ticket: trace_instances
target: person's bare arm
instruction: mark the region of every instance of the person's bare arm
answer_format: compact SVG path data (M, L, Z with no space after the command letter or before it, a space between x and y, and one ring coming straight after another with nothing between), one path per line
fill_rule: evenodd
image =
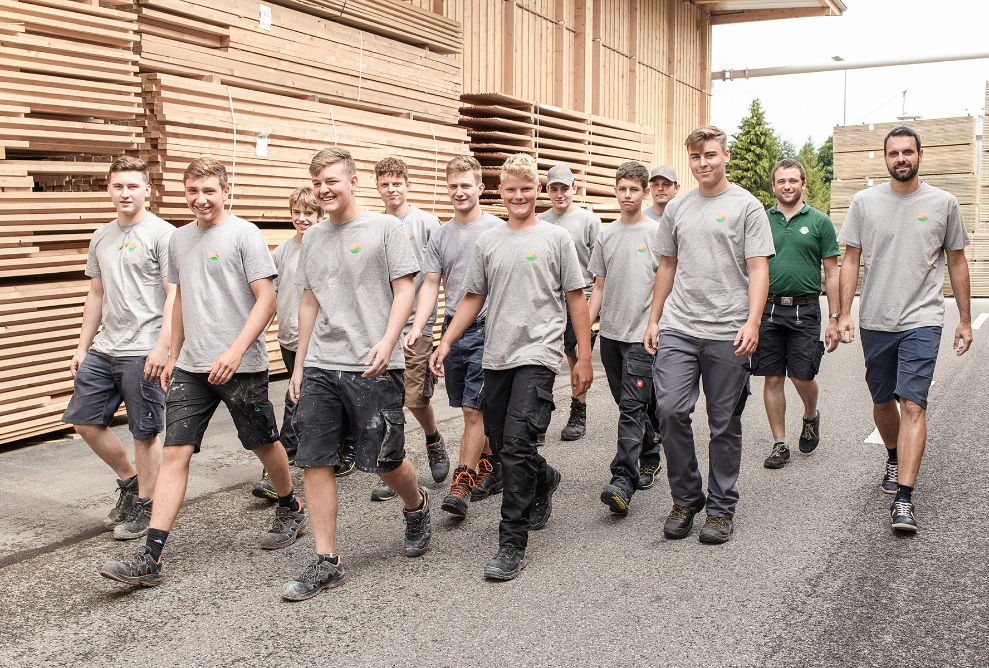
M763 311L768 297L769 279L768 257L758 256L745 259L749 278L748 293L748 318L736 336L733 344L736 348L735 356L748 356L753 354L758 346L760 324Z
M953 346L958 356L962 355L969 350L973 341L973 335L971 323L970 294L970 276L968 263L963 250L946 251L946 261L950 282L959 313L959 322L954 333Z
M678 262L677 257L663 256L660 261L654 282L653 298L643 342L645 349L653 356L656 352L659 335L658 325L662 315L665 302L671 293Z
M577 359L571 377L571 383L574 396L579 396L587 392L591 385L593 376L591 358L591 341L588 303L584 296L584 292L581 288L566 292L566 300L572 324L577 340Z
M846 244L845 253L839 274L839 318L838 327L839 343L851 343L855 337L855 324L851 317L850 313L858 282L859 271L861 258L861 248Z
M80 337L76 351L70 361L69 369L72 376L75 377L93 342L101 324L104 295L104 288L102 280L95 277L91 279L90 289L85 300Z
M592 326L597 321L599 317L604 295L606 276L596 276L593 288L588 304L589 321Z
M393 299L388 322L384 336L371 350L364 363L370 367L361 375L366 378L379 376L386 371L394 349L408 320L415 297L415 291L413 273L391 280Z
M294 402L298 402L300 394L304 363L319 310L319 303L312 291L308 289L304 289L301 297L298 315L298 343L296 351L296 360L294 369L290 370L291 376L289 387L289 397Z
M171 334L168 359L160 375L160 383L163 390L167 391L171 376L175 365L179 357L184 341L184 329L181 299L181 286L176 284L173 299L171 323Z
M174 304L176 287L168 282L166 278L162 277L162 281L166 296L163 308L160 332L155 346L147 358L144 370L144 380L154 380L159 378L167 362L171 338L172 320L172 311Z
M243 356L266 328L276 311L276 298L272 277L251 281L250 286L256 301L242 329L230 347L218 356L209 366L207 381L212 384L222 385L229 381L238 370Z
M828 314L839 313L840 300L839 291L839 270L837 256L823 259L825 282L825 290L828 306ZM825 343L827 351L831 352L837 348L839 342L838 331L838 318L828 318L825 333Z
M486 300L486 296L468 292L461 301L438 346L431 356L429 362L430 370L436 377L443 377L444 373L442 364L445 358L449 353L452 343L458 339L478 316Z
M438 299L439 287L441 274L433 272L427 272L420 288L416 305L416 314L409 332L403 339L403 349L409 354L413 354L417 342L422 335L425 326L431 315Z

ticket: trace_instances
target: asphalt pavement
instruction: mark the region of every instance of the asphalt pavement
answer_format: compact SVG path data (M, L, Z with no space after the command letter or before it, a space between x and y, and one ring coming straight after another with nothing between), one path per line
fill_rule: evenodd
M984 465L989 356L981 329L971 352L959 359L949 349L958 314L950 301L930 405L928 447L915 494L920 531L912 537L889 530L889 497L879 490L885 453L881 445L863 443L874 429L859 343L842 346L821 364L821 448L774 472L761 466L771 446L758 378L743 417L744 450L734 537L722 547L699 544L695 530L685 541L667 541L660 530L671 503L665 474L653 489L636 493L628 517L614 517L598 499L614 452L617 412L598 363L588 403L589 434L577 443L558 440L570 403L564 376L556 382L556 410L543 453L564 475L547 528L530 536L529 565L514 582L484 581L481 569L496 550L500 496L472 505L467 520L455 521L437 507L448 486L429 479L422 432L410 421L406 448L435 497L431 549L419 560L403 557L400 502L370 503L373 478L359 473L341 480L340 547L348 573L348 583L301 604L282 603L280 585L299 574L313 546L309 534L284 551L262 552L255 543L272 518L271 506L248 495L260 470L255 458L240 448L228 417L220 411L193 463L187 501L165 549L164 585L149 590L121 586L96 574L103 561L128 557L139 544L114 542L99 523L113 502L114 478L78 438L0 452L6 494L0 496L0 666L496 666L989 666L988 542L983 514L989 506L989 483ZM442 430L455 456L462 423L436 392ZM707 470L704 396L694 416L701 470ZM799 434L800 402L788 385L790 440ZM973 316L989 310L989 300L974 301ZM285 391L282 381L272 383L273 400Z

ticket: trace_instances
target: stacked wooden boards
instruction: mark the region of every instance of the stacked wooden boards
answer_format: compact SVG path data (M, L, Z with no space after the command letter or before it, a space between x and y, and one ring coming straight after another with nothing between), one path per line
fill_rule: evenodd
M461 125L468 129L471 152L483 166L485 186L484 205L496 215L504 214L497 192L499 168L508 156L517 152L533 156L542 172L559 163L566 163L573 171L580 193L575 200L588 206L607 219L617 217L617 207L614 195L614 177L617 167L628 160L638 160L651 168L654 142L651 128L527 101L500 94L472 94L463 96L464 105L461 109ZM544 194L540 199L541 209L550 207L548 199Z
M921 135L923 154L919 173L925 182L950 192L958 199L964 223L972 238L972 245L965 251L970 260L973 292L977 296L989 296L989 225L979 219L979 178L976 173L979 158L976 140L976 121L973 116L912 121L906 124ZM867 187L888 181L889 174L884 161L883 140L890 130L905 123L891 122L887 123L834 127L834 179L832 183L831 216L839 230L852 196ZM950 293L950 285L946 279L946 292Z

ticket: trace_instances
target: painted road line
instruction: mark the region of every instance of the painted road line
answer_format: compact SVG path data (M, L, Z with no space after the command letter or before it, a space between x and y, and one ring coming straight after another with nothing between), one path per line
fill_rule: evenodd
M972 323L972 329L976 330L980 329L983 324L989 319L989 312L984 312L979 315Z

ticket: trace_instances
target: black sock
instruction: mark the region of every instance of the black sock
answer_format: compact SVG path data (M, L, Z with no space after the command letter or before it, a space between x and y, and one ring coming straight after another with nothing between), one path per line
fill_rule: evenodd
M426 444L434 444L440 442L440 435L438 431L430 435L426 435Z
M152 557L156 562L160 560L162 551L170 532L156 529L149 529L146 538L146 546L150 549Z
M894 463L894 464L898 463L897 454L897 448L887 448L889 462Z
M333 565L339 565L339 554L334 552L335 553L331 553L323 554L319 555L323 561L325 561Z
M297 512L301 510L301 503L295 498L294 490L289 492L289 494L283 497L279 497L277 504L280 507L290 508Z
M894 502L912 502L912 497L913 487L901 484L897 484L897 490Z

